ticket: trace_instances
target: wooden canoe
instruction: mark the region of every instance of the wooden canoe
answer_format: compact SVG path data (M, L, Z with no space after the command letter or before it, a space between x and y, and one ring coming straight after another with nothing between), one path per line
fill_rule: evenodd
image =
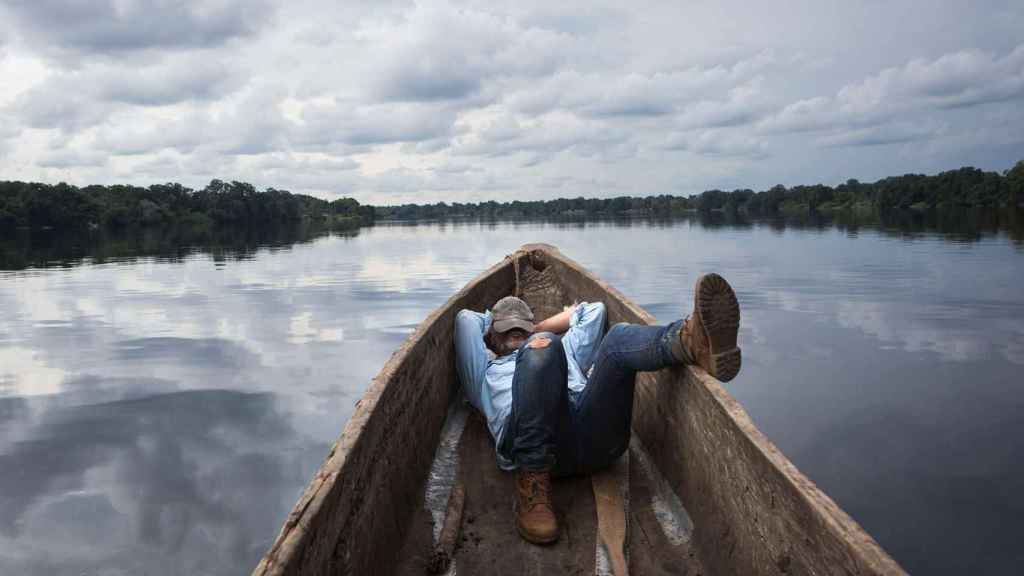
M461 308L482 311L507 294L520 294L541 318L574 301L603 301L611 322L654 323L651 315L550 245L528 244L477 277L424 320L387 362L366 391L327 458L288 516L277 538L253 572L255 576L422 573L439 520L425 511L426 490L441 436L459 392L453 359L454 318ZM693 527L682 542L666 537L651 513L654 476L645 475L638 457L630 460L629 567L632 574L685 573L758 575L847 574L904 574L901 568L862 528L809 480L756 428L744 410L719 382L697 367L686 367L639 374L634 404L634 437L663 483L682 504ZM555 499L564 534L556 547L534 547L518 540L512 524L510 475L497 470L492 445L480 418L470 414L457 449L458 474L466 489L461 541L455 555L455 574L594 573L595 504L586 479L556 480Z

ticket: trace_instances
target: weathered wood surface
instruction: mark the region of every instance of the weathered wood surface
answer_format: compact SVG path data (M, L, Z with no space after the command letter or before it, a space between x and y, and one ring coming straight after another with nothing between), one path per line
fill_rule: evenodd
M371 384L329 456L289 516L276 541L255 570L254 575L393 573L400 560L401 543L430 542L429 516L422 513L423 487L456 379L454 372L452 337L455 313L462 308L481 310L516 289L515 267L520 269L519 292L545 314L575 300L604 301L611 321L653 323L652 316L551 247L530 244L517 253L518 265L508 259L486 271L426 319L392 357ZM902 570L853 520L804 476L756 429L745 412L717 381L696 367L640 375L634 407L634 429L691 514L695 527L691 544L667 547L643 501L643 482L631 481L630 531L637 530L629 560L632 574L688 573L723 574L903 574ZM467 494L462 546L455 552L460 574L495 574L496 558L516 562L508 573L542 573L535 568L546 565L554 572L593 574L596 523L593 497L588 479L556 483L556 506L571 517L565 539L589 539L586 557L562 561L560 570L547 563L543 550L519 541L512 524L512 481L494 467L493 448L481 451L479 444L491 442L479 420L475 440L480 455L476 475L460 468ZM493 550L499 556L467 554L485 532L512 540ZM480 522L500 522L484 531Z
M466 490L462 545L456 553L456 573L470 575L537 575L564 574L592 576L595 572L596 546L596 511L589 477L556 479L553 483L553 501L562 532L558 541L552 545L539 546L528 543L519 536L514 524L513 504L515 493L514 474L500 470L495 463L494 446L482 417L476 412L469 418L459 451L459 473Z
M538 573L551 569L553 574L593 574L596 568L594 549L598 531L597 504L590 491L587 478L559 479L554 480L554 498L560 520L568 518L567 529L560 544L553 547L536 547L523 542L514 529L512 511L514 491L511 475L500 471L495 464L493 446L482 419L475 414L476 424L467 425L460 447L460 481L470 483L466 491L460 538L454 555L455 574L480 574L517 576L524 571ZM631 576L695 576L708 573L702 569L695 552L688 543L676 544L670 542L654 513L651 480L632 455L628 458L629 472L628 524L629 544L628 566ZM400 564L395 573L404 576L421 576L429 570L433 520L422 505L411 519L411 529L398 553Z
M809 480L757 429L745 411L718 381L699 368L688 367L640 374L634 402L634 429L660 469L673 485L695 523L694 544L705 568L712 574L774 575L827 574L904 574L903 570L862 528ZM651 315L556 250L534 246L534 258L544 257L560 279L565 298L605 302L610 322L654 323Z
M423 486L457 378L454 369L453 333L455 316L460 308L478 308L508 294L515 281L511 261L504 261L484 272L429 316L395 352L370 385L327 458L291 512L277 538L253 572L254 576L300 575L373 574L392 572L397 563L396 547L404 540L412 519L423 498Z
M596 505L598 541L600 549L604 554L608 563L608 573L618 576L628 576L627 545L629 470L629 455L627 451L615 465L592 474L591 481Z
M629 552L628 557L629 569L631 576L708 576L709 572L704 570L697 555L690 542L673 543L656 517L653 504L653 481L642 468L636 454L631 449L629 477Z
M431 566L435 544L433 536L434 520L425 506L419 506L410 519L409 530L401 547L396 549L398 563L392 574L399 576L423 576L430 573ZM456 541L455 554L457 556L462 536L460 532L460 539ZM465 516L463 516L461 530L465 529Z
M448 570L454 556L454 551L461 529L465 498L465 490L461 484L457 483L452 489L447 507L442 529L437 543L434 548L429 567L429 571L434 574L443 574Z

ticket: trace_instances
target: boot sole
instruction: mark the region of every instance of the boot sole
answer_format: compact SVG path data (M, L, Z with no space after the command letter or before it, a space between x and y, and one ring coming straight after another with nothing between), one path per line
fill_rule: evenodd
M740 318L739 305L734 291L725 279L714 273L709 273L698 278L695 300L695 309L700 315L700 319L709 343L710 353L710 374L722 382L731 381L741 369L741 352L737 344L738 331Z

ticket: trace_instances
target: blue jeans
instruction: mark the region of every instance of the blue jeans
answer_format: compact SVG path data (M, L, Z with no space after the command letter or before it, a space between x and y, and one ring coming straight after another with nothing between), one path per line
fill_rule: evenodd
M524 470L550 470L557 476L587 474L610 465L629 447L635 378L637 371L654 371L684 362L672 352L672 342L677 341L683 322L678 321L666 326L650 326L621 323L612 326L582 371L592 368L586 387L579 394L570 394L567 388L567 361L559 337L549 333L533 334L519 350L512 387L512 407L499 450ZM529 344L540 336L552 340L548 346L534 348Z

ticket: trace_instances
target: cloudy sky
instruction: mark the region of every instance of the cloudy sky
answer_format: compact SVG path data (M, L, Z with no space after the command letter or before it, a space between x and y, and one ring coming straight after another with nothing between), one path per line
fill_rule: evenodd
M364 2L237 0L1 0L0 5L0 179L139 184L173 181L200 187L213 178L234 179L328 197L343 195L374 203L694 193L707 189L868 180L909 172L931 173L968 164L1000 172L1024 157L1024 4L1017 0L966 1L746 2L579 3L518 1L499 8L492 2Z

